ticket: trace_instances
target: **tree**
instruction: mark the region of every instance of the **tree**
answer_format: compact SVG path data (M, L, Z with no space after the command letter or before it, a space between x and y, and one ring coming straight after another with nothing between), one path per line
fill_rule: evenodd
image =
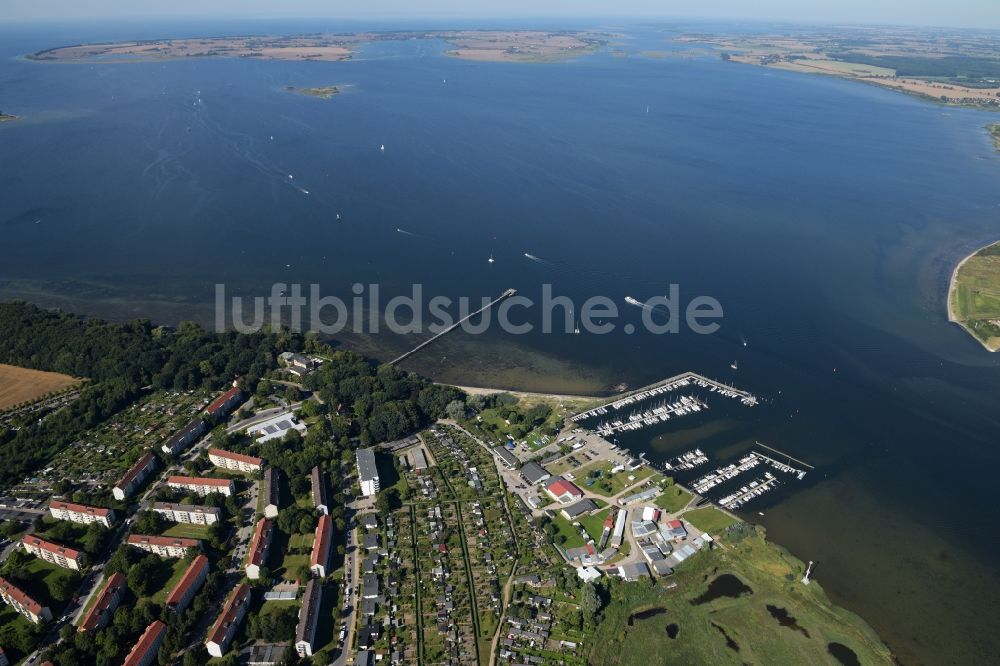
M448 417L456 421L464 419L466 412L466 405L464 401L458 400L454 400L449 402L445 410Z
M134 524L136 533L155 535L160 534L164 527L161 515L153 511L141 511L136 516Z
M580 600L580 608L586 623L591 626L597 622L599 613L601 606L600 599L593 583L585 583L581 589Z
M51 581L49 589L53 597L60 601L66 601L71 597L77 588L79 583L79 577L74 575L56 577Z
M152 555L145 557L130 568L127 575L127 580L130 590L138 596L143 597L155 592L157 583L155 575L157 571L159 563L159 556Z

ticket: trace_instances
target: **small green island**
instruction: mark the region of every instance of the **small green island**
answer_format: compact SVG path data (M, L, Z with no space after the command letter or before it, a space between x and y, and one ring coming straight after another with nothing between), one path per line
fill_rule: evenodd
M1000 123L996 123L988 126L987 125L987 129L990 133L994 141L996 147L999 152L1000 150Z
M304 87L286 86L287 91L303 95L324 99L330 99L342 91L336 86Z
M12 121L17 120L17 116L12 115L0 112L0 122L8 122Z
M995 352L1000 350L1000 242L996 242L968 256L955 268L951 280L948 300L949 320L960 325L990 351ZM990 129L999 142L1000 125L995 125Z

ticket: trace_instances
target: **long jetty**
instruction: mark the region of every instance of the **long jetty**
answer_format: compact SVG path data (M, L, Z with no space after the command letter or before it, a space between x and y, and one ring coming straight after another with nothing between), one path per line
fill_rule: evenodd
M467 321L491 308L502 301L517 294L516 289L510 288L489 303L478 310L468 315L415 347L389 362L389 365L394 365L400 362L436 341L438 339L458 328Z

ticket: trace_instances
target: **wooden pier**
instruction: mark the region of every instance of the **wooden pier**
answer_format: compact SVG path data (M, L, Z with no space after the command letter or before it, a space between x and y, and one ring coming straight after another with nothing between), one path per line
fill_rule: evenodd
M511 288L506 290L499 296L483 307L461 319L432 337L396 358L390 361L388 365L394 365L402 361L447 334L459 327L467 321L491 308L502 301L517 294L515 289Z

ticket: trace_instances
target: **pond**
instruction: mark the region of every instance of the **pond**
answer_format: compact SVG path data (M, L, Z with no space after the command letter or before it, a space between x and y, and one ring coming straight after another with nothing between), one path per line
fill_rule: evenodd
M777 620L781 626L786 627L799 632L808 638L810 634L805 628L798 624L796 618L783 608L769 604L766 607L771 616Z
M679 632L679 626L675 623L671 623L666 626L666 631L670 639L675 639Z
M655 607L633 613L629 616L627 622L628 626L633 626L635 620L645 620L667 613L666 609L662 607Z
M723 597L736 598L749 594L753 594L753 590L734 575L730 574L722 574L716 578L710 583L707 591L703 594L691 601L691 605L700 605Z
M835 642L828 643L828 651L838 662L844 666L860 666L860 662L855 652L850 648L842 644Z
M739 644L731 637L729 635L724 628L717 624L712 621L712 626L718 630L726 640L726 646L730 649L734 651L739 652L740 648Z

